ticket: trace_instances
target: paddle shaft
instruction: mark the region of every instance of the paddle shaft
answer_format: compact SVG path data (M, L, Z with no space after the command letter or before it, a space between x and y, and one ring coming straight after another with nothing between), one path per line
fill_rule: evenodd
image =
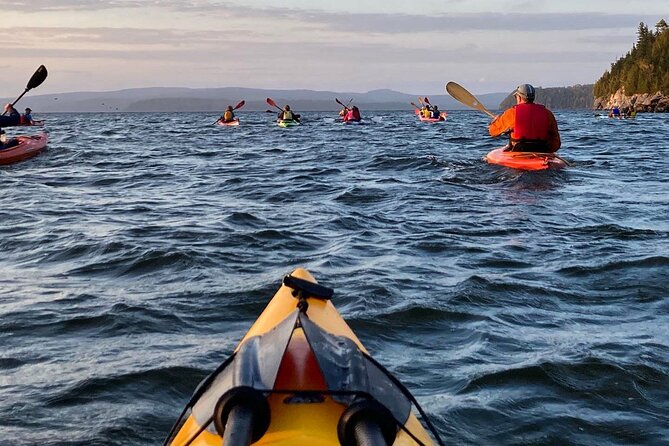
M17 99L13 102L11 104L12 108L28 91L30 90L26 88ZM4 116L7 112L7 110L4 110L1 116Z
M33 75L32 75L30 80L29 80L25 89L15 101L11 103L12 108L29 90L30 90L42 84L48 75L48 71L44 65L40 65ZM6 114L6 110L4 110L1 116L3 116Z

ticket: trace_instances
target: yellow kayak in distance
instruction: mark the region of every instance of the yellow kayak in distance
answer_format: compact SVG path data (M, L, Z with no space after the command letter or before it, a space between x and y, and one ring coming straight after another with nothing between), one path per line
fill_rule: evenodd
M279 289L228 359L200 383L165 441L164 446L236 446L247 445L278 446L299 445L322 446L379 446L444 445L434 427L409 391L382 366L373 359L330 301L333 290L318 284L309 271L298 269L285 276ZM416 418L413 409L420 414L425 426Z
M277 123L278 126L283 128L297 126L301 125L300 121L299 121L291 119L289 120L278 120Z

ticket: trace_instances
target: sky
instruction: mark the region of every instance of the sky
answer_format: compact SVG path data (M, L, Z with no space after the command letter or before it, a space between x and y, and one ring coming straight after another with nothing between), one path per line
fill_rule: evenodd
M653 28L661 17L669 21L669 0L424 0L419 2L392 0L283 1L201 0L0 0L0 68L3 73L0 97L16 97L25 89L27 81L40 64L50 71L47 80L30 94L46 94L82 91L103 91L147 87L185 87L196 88L241 87L277 89L301 89L359 92L385 88L413 94L442 94L447 81L457 81L475 94L512 91L520 82L546 87L594 83L615 61L632 49L640 21Z

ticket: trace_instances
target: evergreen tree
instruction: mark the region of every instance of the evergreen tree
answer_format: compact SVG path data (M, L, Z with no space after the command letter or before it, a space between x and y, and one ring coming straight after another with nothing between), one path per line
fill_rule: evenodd
M655 26L655 31L650 30L643 22L640 23L637 32L637 39L631 50L623 57L611 64L611 68L605 72L595 84L593 91L594 95L598 97L607 96L614 93L621 87L625 87L625 93L629 95L639 93L653 93L660 91L669 95L669 27L663 18Z

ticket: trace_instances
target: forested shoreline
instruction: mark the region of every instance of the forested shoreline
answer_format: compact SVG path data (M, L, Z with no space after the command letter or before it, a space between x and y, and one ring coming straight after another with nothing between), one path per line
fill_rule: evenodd
M663 18L656 23L655 30L649 29L647 25L641 22L638 28L637 39L632 48L627 54L616 61L611 66L594 85L594 109L609 109L616 107L624 111L651 112L669 112L669 27Z

